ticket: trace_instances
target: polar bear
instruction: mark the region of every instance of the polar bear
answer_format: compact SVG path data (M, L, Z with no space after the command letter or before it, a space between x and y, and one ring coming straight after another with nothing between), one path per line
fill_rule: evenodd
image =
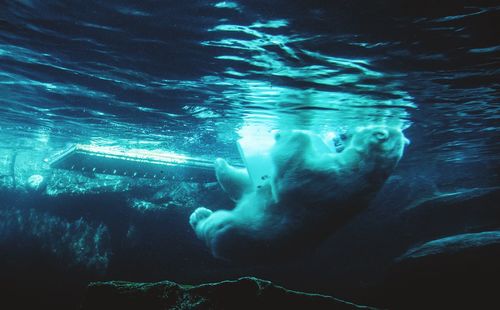
M235 261L268 261L293 256L311 249L351 218L367 207L393 170L402 156L405 145L408 141L399 129L383 126L369 126L356 129L353 133L342 152L338 153L329 150L327 146L312 142L318 137L309 132L299 131L278 132L275 137L275 142L270 152L273 169L268 180L264 184L254 188L246 169L231 166L224 160L219 158L215 162L215 171L217 179L221 186L236 203L234 210L219 210L214 212L206 208L197 208L191 215L189 221L198 238L205 242L215 257Z

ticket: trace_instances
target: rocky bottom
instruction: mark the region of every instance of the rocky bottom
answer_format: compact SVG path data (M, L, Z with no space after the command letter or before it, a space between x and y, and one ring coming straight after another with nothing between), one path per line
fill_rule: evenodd
M500 256L500 230L476 233L461 234L433 240L413 248L403 255L396 259L383 284L372 289L377 305L390 309L457 308L498 308L497 287L493 284L500 276L500 268L497 261ZM290 290L276 285L269 281L251 277L244 277L236 280L196 285L183 285L168 281L152 283L139 283L119 281L101 282L94 282L89 285L82 309L142 309L146 310L167 309L355 309L374 309L325 295L313 294Z
M95 282L89 285L82 309L86 310L103 309L142 309L146 310L175 309L297 309L372 309L374 308L359 305L338 299L327 295L313 294L290 290L276 285L269 281L251 277L244 277L233 281L226 281L197 285L183 285L168 281L152 283L138 283L121 281Z

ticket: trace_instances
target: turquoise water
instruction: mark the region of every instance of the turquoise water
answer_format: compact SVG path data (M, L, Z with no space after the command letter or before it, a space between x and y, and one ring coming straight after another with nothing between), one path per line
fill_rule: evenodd
M54 283L67 283L69 297L78 299L87 280L116 279L147 281L166 279L196 282L246 275L261 276L298 289L359 297L357 289L379 282L392 260L411 245L440 236L498 228L498 211L487 201L480 207L468 211L447 209L415 218L410 215L427 202L449 198L471 200L499 187L498 168L500 149L499 58L500 44L498 28L500 6L490 1L447 1L436 3L400 3L396 1L340 1L328 4L318 1L23 1L0 1L0 248L11 255L0 261L17 294L29 287L27 279L47 279L54 273ZM196 207L231 208L233 204L215 182L199 183L161 181L52 169L46 159L76 143L104 148L137 149L147 152L172 152L211 161L220 156L241 165L236 141L241 138L258 141L276 130L293 129L309 130L329 138L372 123L401 128L411 141L398 167L369 210L330 238L324 246L306 258L276 266L253 266L233 264L213 259L188 226L188 216ZM33 193L26 184L31 175L44 176L43 193ZM58 291L49 289L40 293L42 301Z
M127 145L144 144L148 147L181 148L186 152L230 154L230 146L242 127L263 124L270 128L294 127L321 130L379 121L409 126L414 122L434 153L448 160L478 160L481 156L496 155L497 147L494 142L498 114L496 81L498 45L492 23L498 11L496 7L443 4L428 10L415 4L405 6L383 1L367 6L359 2L326 6L320 4L211 2L197 1L189 4L123 3L8 1L3 4L1 41L2 73L2 132L16 140L2 139L4 147L31 147L43 149L70 142ZM467 146L475 150L475 154L457 154Z

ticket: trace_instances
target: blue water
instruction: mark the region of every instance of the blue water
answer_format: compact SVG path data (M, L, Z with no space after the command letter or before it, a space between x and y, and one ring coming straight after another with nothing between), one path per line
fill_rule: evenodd
M193 1L188 3L144 1L139 2L55 1L3 1L1 13L1 124L3 135L19 137L21 131L26 140L2 139L2 144L8 147L30 146L42 148L56 143L102 139L109 143L122 144L140 140L208 154L216 150L224 157L243 122L263 122L272 127L287 125L297 127L348 126L374 119L399 119L406 125L415 124L430 150L445 160L476 160L499 153L495 138L498 134L498 34L494 21L498 14L498 7L444 3L428 8L423 4L399 4L388 1L342 3L326 6L319 2L301 3L252 1L248 3Z
M132 280L156 280L169 277L175 280L200 281L225 276L257 273L269 277L267 272L208 261L190 230L174 230L163 237L167 239L144 246L144 238L166 230L159 222L140 232L141 222L154 221L135 218L140 223L130 228L122 222L112 222L115 215L97 208L89 208L83 202L69 211L62 200L58 207L41 209L56 217L42 217L27 198L15 198L12 193L29 174L48 172L43 159L73 143L173 151L213 160L216 156L236 161L240 160L235 141L252 130L306 129L318 132L339 131L375 122L400 127L411 141L396 176L408 181L412 189L391 199L410 204L421 193L464 192L499 186L500 122L499 80L500 81L500 6L495 1L440 1L400 3L398 1L0 1L0 174L3 207L9 208L0 231L7 235L37 235L44 248L65 248L69 252L57 258L79 268L97 268L99 277L117 277ZM359 254L356 250L338 255L339 270L333 270L327 276L364 281L363 272L369 279L378 278L372 264L348 272L351 255ZM66 177L54 191L84 193L101 193L107 181L97 182L93 188L75 189L87 180L82 177ZM274 277L302 289L325 290L324 286L310 284L322 272L315 268L307 282L307 268L296 276L302 280L288 280L285 271ZM90 236L104 236L95 248L79 251L69 246ZM12 187L9 154L17 154L21 175ZM143 245L151 259L132 257L134 241ZM202 203L231 203L216 194ZM354 229L346 238L363 237L363 229ZM131 245L118 244L116 235L126 235ZM377 263L405 248L400 243ZM131 261L143 264L143 269L126 270ZM162 248L159 254L153 250L165 240L170 249ZM178 215L172 221L185 221L189 213ZM325 262L331 256L319 254L316 262ZM27 228L39 223L41 228L36 233ZM103 198L106 204L118 203L112 197ZM140 199L141 189L127 198ZM193 261L198 265L184 276ZM131 218L116 216L117 221L127 221ZM341 232L336 244L344 245ZM184 242L175 242L184 236L191 238ZM171 184L168 191L180 190ZM195 190L182 188L189 195ZM14 245L4 242L4 249Z

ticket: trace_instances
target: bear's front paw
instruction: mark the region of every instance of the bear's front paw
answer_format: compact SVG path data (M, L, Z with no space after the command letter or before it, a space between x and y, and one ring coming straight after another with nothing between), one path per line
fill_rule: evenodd
M199 207L190 215L189 222L192 228L196 230L197 225L203 220L204 220L210 216L213 212L213 211L203 207Z

